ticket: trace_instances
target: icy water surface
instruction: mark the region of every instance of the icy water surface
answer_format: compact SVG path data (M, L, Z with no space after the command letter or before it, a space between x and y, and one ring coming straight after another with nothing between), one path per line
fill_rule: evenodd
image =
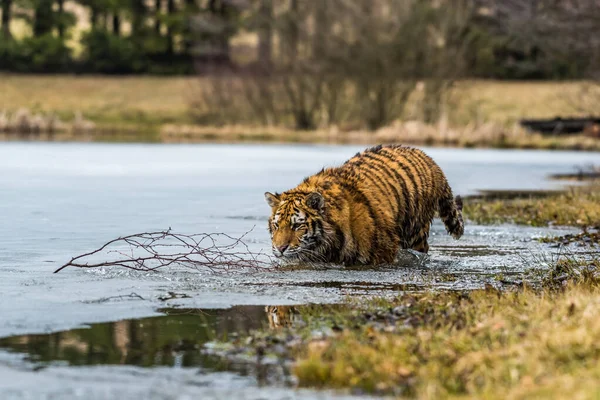
M0 276L0 336L4 347L14 352L0 352L0 398L112 398L119 392L126 398L184 398L188 396L263 398L319 397L313 392L295 392L278 388L260 388L256 377L221 371L196 358L194 369L186 366L186 356L178 356L190 336L201 342L203 334L188 327L185 317L172 325L158 309L170 308L215 310L214 321L226 321L231 306L256 306L257 324L264 304L336 303L348 296L368 294L388 294L425 288L478 288L496 274L517 275L543 257L556 257L557 250L533 240L538 237L573 232L571 228L559 229L526 228L509 225L486 227L467 224L465 235L459 242L448 237L438 220L432 228L430 257L424 261L407 253L396 266L384 268L345 269L338 267L220 275L186 269L173 269L156 274L112 269L83 270L67 269L58 274L50 273L73 256L94 249L111 239L128 234L170 228L180 233L223 232L235 236L251 231L245 239L252 251L268 251L270 246L266 223L269 210L262 193L289 189L324 166L338 165L363 147L350 146L206 145L165 145L2 143L0 147ZM549 174L574 172L577 166L600 163L600 153L491 150L425 149L444 169L455 193L467 196L482 190L556 190L564 183L545 180ZM139 363L112 363L118 355L104 340L120 341L117 326L119 320L130 330L149 323L157 345L165 345L159 353L136 353L134 342L146 349L147 340L132 336L130 359L138 356ZM55 360L37 372L40 360ZM182 336L179 346L166 338ZM141 364L155 366L150 369L139 368Z

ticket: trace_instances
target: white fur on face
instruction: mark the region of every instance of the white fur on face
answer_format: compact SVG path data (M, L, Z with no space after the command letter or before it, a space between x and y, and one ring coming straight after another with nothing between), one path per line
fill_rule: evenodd
M306 222L306 215L303 211L299 211L298 213L293 215L291 219L291 223L294 224L298 223L302 223Z

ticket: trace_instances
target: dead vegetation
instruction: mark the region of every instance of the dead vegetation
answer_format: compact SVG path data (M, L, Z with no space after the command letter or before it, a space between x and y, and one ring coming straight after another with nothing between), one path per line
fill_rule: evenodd
M83 134L94 131L96 126L93 122L86 120L80 112L75 112L73 119L69 122L65 122L52 112L48 113L35 113L23 107L12 113L5 111L0 111L0 133L20 135L35 134L52 134L69 132L75 134Z
M373 131L363 130L355 130L343 131L336 127L306 131L301 131L273 126L252 126L238 125L216 126L184 125L164 124L159 134L161 141L167 143L219 142L223 143L248 142L314 143L351 144L373 144L398 143L416 145L480 148L501 148L562 150L581 150L596 151L600 150L600 141L584 135L560 136L546 136L529 132L517 125L506 127L500 124L489 123L480 125L473 124L461 127L451 127L444 121L437 124L427 124L416 121L397 121L388 126Z
M55 274L68 267L88 269L93 268L123 268L132 270L152 272L169 267L179 267L189 268L199 271L205 270L215 273L225 273L233 270L238 271L248 270L252 271L273 269L273 264L265 254L252 252L243 241L244 235L238 238L233 237L223 233L181 234L173 233L170 229L165 231L139 233L116 238L106 243L97 249L74 257L55 271Z
M539 198L519 198L508 200L471 199L465 202L463 213L471 222L485 224L511 222L524 225L541 226L557 225L564 226L576 226L584 229L597 226L600 222L600 189L597 184L589 187L571 189L563 193L553 194Z

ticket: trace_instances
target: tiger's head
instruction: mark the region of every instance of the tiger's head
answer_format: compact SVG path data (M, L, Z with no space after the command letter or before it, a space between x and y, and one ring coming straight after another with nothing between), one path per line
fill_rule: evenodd
M265 198L272 210L268 227L271 234L273 252L276 257L288 260L303 260L308 261L315 260L318 250L325 243L324 216L325 200L319 192L291 192L279 194L265 193Z

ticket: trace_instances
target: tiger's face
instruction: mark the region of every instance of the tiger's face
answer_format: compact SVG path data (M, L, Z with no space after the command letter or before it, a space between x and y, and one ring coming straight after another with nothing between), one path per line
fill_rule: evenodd
M292 193L274 194L267 192L265 196L267 203L271 206L272 210L268 228L271 235L273 252L276 257L288 260L313 260L323 241L323 222L324 200L322 195L316 192L306 193Z

